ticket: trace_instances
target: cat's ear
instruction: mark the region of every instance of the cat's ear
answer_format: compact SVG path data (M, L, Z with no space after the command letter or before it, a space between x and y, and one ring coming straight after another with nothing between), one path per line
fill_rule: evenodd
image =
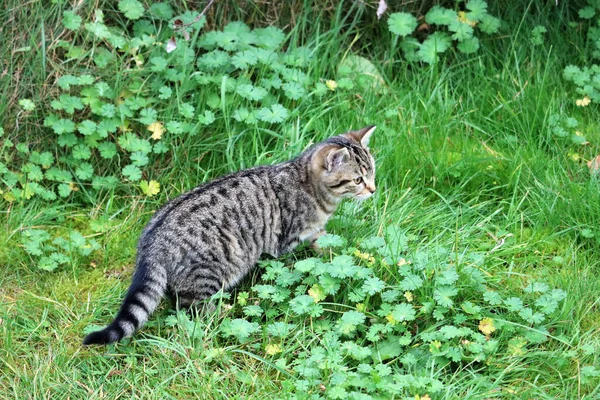
M346 162L350 159L350 155L347 148L343 147L341 148L337 148L333 147L328 150L326 154L325 161L326 168L330 173L334 167L338 166Z
M352 131L344 134L345 137L356 142L360 143L363 147L368 148L369 141L372 134L375 130L377 126L373 125L364 128L357 131Z

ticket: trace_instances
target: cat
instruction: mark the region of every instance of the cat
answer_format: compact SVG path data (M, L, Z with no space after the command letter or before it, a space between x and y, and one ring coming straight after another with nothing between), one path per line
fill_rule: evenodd
M368 148L370 138L376 127L370 126L356 131L350 131L313 145L294 159L273 166L261 166L233 173L204 184L168 202L155 213L144 229L138 243L135 272L124 300L113 322L104 329L88 334L83 341L83 345L112 343L131 335L145 323L166 293L179 307L192 307L221 290L231 289L251 271L263 253L276 257L291 251L301 242L307 240L315 244L316 239L325 233L324 226L343 198L367 199L375 192L375 162Z

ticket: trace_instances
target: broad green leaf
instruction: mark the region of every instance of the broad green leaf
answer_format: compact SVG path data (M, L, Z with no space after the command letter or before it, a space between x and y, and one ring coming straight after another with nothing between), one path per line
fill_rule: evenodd
M137 166L133 165L127 165L127 166L123 168L122 173L127 179L134 182L140 180L142 176L142 172L141 171Z
M125 17L131 20L136 20L140 18L144 13L144 9L143 4L136 0L120 0L118 4L119 9L125 16Z
M62 22L64 27L70 30L76 30L80 27L82 22L82 18L79 16L74 13L76 12L70 11L64 11L63 14Z
M413 15L406 13L394 13L389 16L388 21L388 26L390 31L395 34L403 37L411 34L416 29L417 25L417 19Z

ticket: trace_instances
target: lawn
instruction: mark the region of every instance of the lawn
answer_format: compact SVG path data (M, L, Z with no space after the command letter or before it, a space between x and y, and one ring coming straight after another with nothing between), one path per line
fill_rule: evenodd
M233 2L216 2L208 12L208 23L194 22L205 2L184 2L178 11L162 3L129 0L77 5L62 1L21 3L11 0L0 15L0 52L0 179L0 266L0 398L157 398L488 399L492 398L595 399L600 397L600 185L596 157L600 152L600 96L594 97L594 71L573 70L594 65L594 8L535 0L509 9L501 1L469 2L469 7L487 3L487 13L503 21L494 34L478 30L483 22L473 23L480 48L472 52L459 49L455 40L434 60L406 60L403 34L423 43L435 30L419 19L417 31L402 31L413 21L404 15L392 20L393 6L378 22L374 6L298 3L289 9L254 2L243 11ZM305 248L276 260L265 260L237 291L219 295L217 311L194 319L163 304L140 332L114 346L82 347L83 334L109 323L117 311L133 271L137 238L154 211L169 199L217 176L244 168L288 160L314 141L372 124L378 125L370 144L377 163L377 193L366 202L344 202L328 225L322 257ZM461 2L441 3L450 10L476 12ZM174 34L176 49L168 54L164 46ZM174 33L172 19L184 26Z

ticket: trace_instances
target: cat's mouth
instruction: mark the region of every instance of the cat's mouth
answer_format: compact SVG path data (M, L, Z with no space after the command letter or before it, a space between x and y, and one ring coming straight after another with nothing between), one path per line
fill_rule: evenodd
M365 194L360 194L354 197L357 199L361 201L363 201L371 197L372 197L373 193L369 193Z

